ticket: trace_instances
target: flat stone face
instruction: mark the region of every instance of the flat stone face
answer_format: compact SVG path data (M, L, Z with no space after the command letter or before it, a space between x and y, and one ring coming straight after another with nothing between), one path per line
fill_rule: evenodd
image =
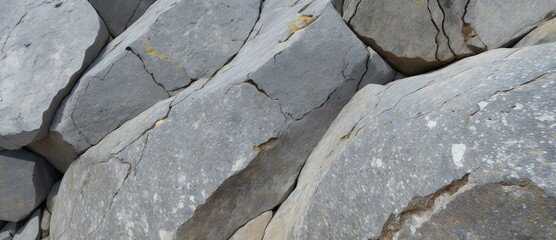
M51 238L56 239L82 239L85 235L92 239L184 239L228 239L239 228L254 218L280 204L291 189L306 158L341 108L355 92L366 68L368 53L365 47L349 29L328 1L265 1L260 18L245 45L233 60L203 85L195 82L176 96L162 102L124 124L82 155L70 166L62 182L51 221Z
M556 166L555 152L556 120L555 112L556 66L556 44L545 44L537 46L519 49L494 50L462 60L438 71L393 82L385 86L369 85L358 92L339 115L308 159L300 175L296 189L280 207L266 230L265 239L392 239L453 239L471 237L491 239L523 238L552 239L556 230L554 225Z
M34 212L30 217L25 224L25 225L18 229L16 233L13 238L13 240L36 240L40 239L40 227L41 213L42 213L41 209L38 209L34 211Z
M230 240L262 240L264 235L265 229L267 225L271 219L273 214L272 211L267 211L250 221L242 227L236 231Z
M549 20L533 30L517 43L514 47L520 47L536 45L546 43L552 42L556 41L556 18Z
M53 168L49 165L47 161L41 157L24 149L19 150L5 150L0 152L0 194L0 219L8 221L16 222L21 220L28 216L47 196L52 185L55 181L56 175Z
M408 2L404 0L382 0L378 1L364 0L346 0L342 6L344 19L366 44L370 46L379 53L396 69L405 74L412 75L422 73L439 67L461 58L491 49L510 46L532 29L541 24L544 19L552 17L556 7L556 1L550 0L538 0L533 4L521 0L501 1L455 1L441 0L437 1L421 0Z
M107 30L96 14L94 10L86 0L68 1L31 1L7 0L2 2L0 10L0 148L11 149L17 149L45 136L53 116L64 96L68 93L80 74L96 56L103 46L108 36ZM63 31L59 30L63 25Z
M78 83L60 107L51 126L49 136L29 147L44 156L60 171L65 172L70 163L80 154L90 147L98 143L103 137L160 100L168 98L170 94L187 86L193 81L211 76L236 54L247 38L259 15L260 0L243 0L227 1L223 0L167 1L161 0L153 4L138 21L110 43L89 70L81 78Z
M157 0L88 0L91 4L97 11L106 24L106 25L112 36L117 37L140 17L141 17L151 4L152 4Z

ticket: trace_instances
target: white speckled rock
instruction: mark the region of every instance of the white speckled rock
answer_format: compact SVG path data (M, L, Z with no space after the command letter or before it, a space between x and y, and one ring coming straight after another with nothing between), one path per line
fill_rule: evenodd
M35 210L33 214L30 217L25 224L25 225L18 229L16 233L13 238L13 240L36 240L40 239L40 226L41 214L41 210L40 208L36 210Z
M140 17L141 17L151 4L152 4L157 0L89 0L92 6L94 7L105 22L107 27L110 32L112 36L117 37Z
M48 163L45 159L35 154L24 149L19 150L8 150L0 151L0 219L8 221L15 222L22 220L30 214L40 204L46 199L48 193L57 176L54 169Z
M465 59L434 72L393 82L385 86L369 85L358 92L342 111L309 157L300 175L296 189L280 207L266 230L265 239L514 239L555 239L556 199L556 161L555 157L556 115L556 43L518 49L498 49Z
M232 237L228 240L262 240L263 238L266 227L271 219L273 214L272 211L267 211L253 219L236 231Z
M447 64L461 58L491 49L510 46L543 21L553 16L556 9L556 0L543 0L525 1L519 0L491 1L463 0L459 1L445 0L345 0L342 7L344 18L355 32L360 36L362 40L380 54L396 69L404 74L413 75L425 72Z
M65 172L70 163L80 154L127 121L161 100L169 97L171 93L184 88L197 79L210 77L237 53L245 41L259 16L260 0L195 0L191 1L161 0L156 2L146 11L144 15L122 34L112 41L90 69L86 72L58 110L47 137L29 146L34 151L44 156L60 171Z
M535 45L556 41L556 18L553 18L536 28L525 36L525 37L518 42L514 47L519 47Z
M0 147L7 149L18 149L46 135L51 121L57 108L65 95L69 92L82 71L89 65L103 47L108 36L108 32L94 10L86 0L65 1L29 0L3 0L0 9ZM64 26L62 32L60 26Z
M283 201L291 189L305 160L334 117L355 92L365 70L368 57L366 48L349 29L328 1L297 1L267 0L253 32L244 46L233 60L203 85L191 86L174 97L159 103L120 127L82 155L71 165L62 181L51 223L51 239L82 239L85 235L92 239L228 239L239 228L255 217L274 208Z

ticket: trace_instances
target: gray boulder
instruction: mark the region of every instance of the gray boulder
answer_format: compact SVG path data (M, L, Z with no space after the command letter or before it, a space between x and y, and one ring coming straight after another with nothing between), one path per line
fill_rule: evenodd
M19 150L5 150L0 152L0 194L0 219L7 221L16 222L21 220L28 216L46 197L53 183L55 182L57 175L54 170L45 159L35 154L24 149Z
M381 55L396 69L407 76L422 73L440 67L458 59L496 48L511 46L524 35L547 19L553 17L556 9L556 0L536 0L532 2L519 0L499 1L486 1L418 0L409 2L405 0L345 0L342 7L344 19L365 43L370 46Z
M172 98L161 102L124 124L82 155L69 168L62 181L51 221L51 239L82 239L85 235L92 239L228 239L239 228L255 217L274 208L284 200L293 186L305 160L334 117L355 92L365 70L368 54L365 47L350 30L328 1L266 0L260 18L245 45L234 59L203 85L191 86Z
M369 58L367 62L367 70L364 75L358 88L359 89L369 84L379 84L383 85L395 80L398 74L390 65L381 58L379 54L375 52L372 48L368 47L369 54Z
M533 30L520 40L514 47L521 47L541 44L556 41L556 17L555 19L550 20L539 26Z
M83 70L88 66L101 50L108 36L107 29L86 0L64 1L5 0L0 9L0 147L7 149L18 149L46 135L51 121L59 104L69 91Z
M106 25L112 36L117 37L126 29L140 17L141 17L151 4L152 4L157 0L88 0L91 4L97 11L106 24Z
M44 156L60 171L65 172L70 163L87 149L96 144L109 133L159 101L168 98L170 94L186 87L192 82L205 77L210 77L233 57L243 45L259 16L260 0L208 0L180 1L162 0L153 4L144 15L122 34L111 42L94 64L82 77L58 110L47 137L29 146L34 151Z
M279 208L266 230L265 239L517 239L554 239L556 214L556 160L555 156L556 112L556 43L518 49L498 49L465 59L434 72L393 82L385 86L369 85L358 92L342 111L309 157L300 175L296 189Z
M40 208L34 211L34 212L27 221L23 227L19 228L13 238L13 240L39 240L40 238L40 226L41 214L41 210Z

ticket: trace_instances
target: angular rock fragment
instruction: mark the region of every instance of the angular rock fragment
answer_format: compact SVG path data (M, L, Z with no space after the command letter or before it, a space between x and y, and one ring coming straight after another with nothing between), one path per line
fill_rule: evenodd
M11 149L18 149L45 136L56 110L63 98L69 91L81 73L93 60L103 47L108 36L108 32L94 10L86 0L62 1L7 0L2 2L0 10L0 148Z
M51 223L51 239L82 239L85 235L90 239L173 239L226 239L247 222L281 203L290 191L305 160L339 110L355 92L365 70L369 54L365 47L349 29L328 1L289 1L265 0L260 18L245 45L234 59L203 85L189 87L174 97L159 103L121 126L83 154L70 166L61 184Z
M65 172L70 163L80 154L90 147L98 143L101 139L127 121L161 100L169 97L171 93L184 88L197 79L210 77L233 57L245 42L259 15L260 0L196 0L192 1L158 1L152 5L144 15L122 34L111 42L89 70L81 78L73 90L65 100L57 112L48 136L29 147L44 156L60 171Z
M438 71L393 82L385 86L369 85L358 92L342 111L309 157L299 177L296 189L279 208L266 230L265 239L457 239L475 238L496 239L554 239L556 231L556 185L556 161L555 156L556 114L556 42L522 49L504 49L494 50L462 60Z
M503 1L484 1L418 0L414 1L398 0L345 0L342 7L344 19L365 43L370 46L382 56L396 69L405 75L413 75L425 72L447 64L455 60L491 49L510 46L545 20L553 17L556 10L556 0L537 0L533 2L517 0Z
M25 225L18 229L16 233L13 238L13 240L36 240L40 239L40 225L41 213L41 209L38 209L34 211L34 212L30 217L25 224Z
M0 152L0 194L0 219L13 222L20 221L29 215L47 196L52 185L56 181L57 175L54 170L45 159L35 154L24 149L20 150L5 150Z
M41 232L40 237L43 238L49 236L49 233L51 216L50 212L48 210L44 209L42 212L42 217L40 223L40 228Z
M398 73L375 52L372 48L368 47L369 54L369 58L367 64L367 70L364 75L362 79L360 84L359 89L369 84L379 84L383 85L388 83L396 79Z
M117 37L140 17L141 17L151 4L152 4L157 0L89 0L92 6L97 10L99 14L106 24L106 25L112 36Z
M0 240L12 240L17 230L17 223L13 222L8 222L0 231Z
M54 183L51 188L50 191L47 196L46 201L47 210L50 212L54 211L53 210L54 204L55 206L56 197L58 193L60 185L61 182L59 181L55 183Z
M521 47L541 44L556 41L556 18L548 21L533 30L520 40L514 47Z
M230 240L262 240L264 235L265 230L267 225L271 219L273 214L272 211L267 211L250 221L242 227L236 231Z

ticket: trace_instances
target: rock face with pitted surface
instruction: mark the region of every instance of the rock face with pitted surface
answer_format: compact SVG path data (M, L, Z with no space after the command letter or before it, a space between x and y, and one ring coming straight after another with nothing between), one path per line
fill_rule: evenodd
M458 239L468 236L490 239L553 239L556 229L554 224L556 207L555 189L556 171L554 148L556 132L556 71L556 44L546 44L529 48L496 50L462 60L438 71L397 81L385 86L369 85L358 92L342 111L309 157L300 175L296 189L280 207L266 230L265 239Z
M57 109L63 98L71 89L79 76L98 54L104 45L108 37L108 33L103 23L86 0L64 1L4 0L0 9L0 149L18 149L47 135L48 127Z

